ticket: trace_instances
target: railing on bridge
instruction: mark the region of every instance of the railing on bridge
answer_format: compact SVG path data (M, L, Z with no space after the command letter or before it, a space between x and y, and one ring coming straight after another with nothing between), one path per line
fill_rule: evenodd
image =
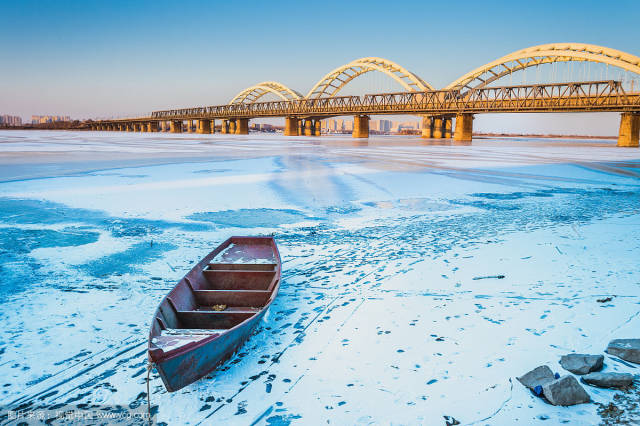
M463 93L459 89L375 94L361 96L340 96L328 98L307 99L223 105L152 112L151 118L158 120L209 118L246 118L284 116L330 116L360 114L454 114L461 113L567 111L640 111L640 94L636 93L626 94L620 81L603 80L597 81L490 87L469 90Z

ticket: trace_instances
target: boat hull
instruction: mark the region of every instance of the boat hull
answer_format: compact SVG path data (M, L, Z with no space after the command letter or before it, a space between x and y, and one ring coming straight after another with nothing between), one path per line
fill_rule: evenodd
M170 392L176 391L204 377L213 371L222 363L233 355L251 335L265 314L265 309L238 327L213 339L194 349L156 363L156 368L166 388Z

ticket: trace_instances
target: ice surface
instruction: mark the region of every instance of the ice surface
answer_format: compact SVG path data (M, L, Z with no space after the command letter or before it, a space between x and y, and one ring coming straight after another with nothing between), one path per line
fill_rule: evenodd
M559 358L570 352L601 354L611 339L636 337L640 328L640 149L618 149L609 141L477 139L470 145L439 144L410 137L383 137L364 140L265 136L0 131L0 248L0 378L0 404L25 407L66 403L145 404L146 349L149 324L159 301L194 264L232 234L274 234L284 263L280 293L255 333L240 352L210 376L178 392L167 394L154 371L151 389L159 420L171 424L261 424L316 423L437 424L450 415L465 424L561 423L592 424L601 421L596 403L566 408L547 406L514 379L543 363L560 371ZM638 373L638 369L606 355L604 371ZM586 389L595 402L608 405L616 390Z

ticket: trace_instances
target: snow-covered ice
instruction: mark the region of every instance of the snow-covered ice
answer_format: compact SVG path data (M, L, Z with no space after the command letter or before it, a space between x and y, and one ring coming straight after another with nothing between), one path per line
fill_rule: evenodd
M592 424L602 421L599 404L608 404L620 391L584 386L594 402L566 408L547 405L514 379L543 363L563 375L559 357L571 352L601 354L610 339L640 337L640 149L616 149L614 141L536 140L523 138L477 139L470 145L410 137L373 137L369 139L214 135L1 131L0 136L0 334L0 406L49 407L58 404L146 404L146 348L149 323L159 301L193 264L230 235L274 234L284 263L281 291L259 327L240 352L209 377L169 395L154 371L151 386L158 421L170 424L442 424L446 415L465 424L561 423ZM638 368L605 354L605 372L638 373ZM638 423L639 410L624 414ZM628 396L639 400L638 389Z

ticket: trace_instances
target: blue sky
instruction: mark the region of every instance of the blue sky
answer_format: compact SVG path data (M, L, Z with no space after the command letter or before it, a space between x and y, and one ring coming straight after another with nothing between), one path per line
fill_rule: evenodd
M308 2L282 1L245 2L165 1L2 1L0 19L0 52L3 62L0 72L0 112L28 117L32 114L65 114L78 118L142 113L156 109L225 103L244 87L265 80L278 80L303 93L328 71L353 59L366 56L384 57L401 64L435 86L440 88L465 72L515 50L548 42L583 42L601 45L640 55L638 28L640 1L563 1L511 2L341 1ZM608 126L617 121L603 118Z

